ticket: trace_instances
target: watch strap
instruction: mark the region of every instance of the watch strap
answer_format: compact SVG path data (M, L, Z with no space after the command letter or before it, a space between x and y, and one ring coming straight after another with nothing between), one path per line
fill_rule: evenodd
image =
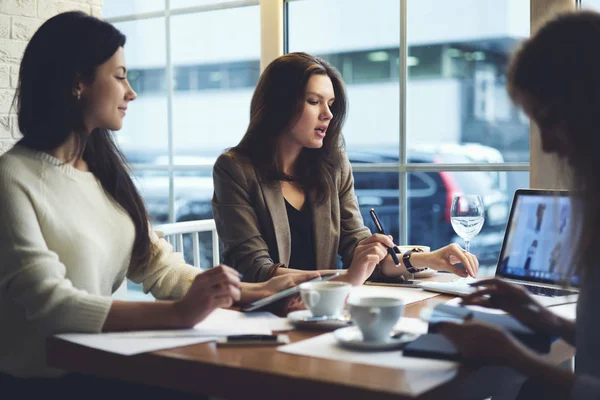
M414 252L418 253L423 252L423 249L418 248L414 248L405 252L402 256L402 260L406 269L409 273L414 274L418 272L418 269L413 266L410 261L411 254Z

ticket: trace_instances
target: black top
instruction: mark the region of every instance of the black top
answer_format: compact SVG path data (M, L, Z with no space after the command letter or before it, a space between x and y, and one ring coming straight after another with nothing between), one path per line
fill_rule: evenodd
M284 199L288 218L291 237L291 254L289 268L304 270L316 270L316 261L314 237L313 230L312 215L306 202L302 209L298 210L291 205L288 201Z

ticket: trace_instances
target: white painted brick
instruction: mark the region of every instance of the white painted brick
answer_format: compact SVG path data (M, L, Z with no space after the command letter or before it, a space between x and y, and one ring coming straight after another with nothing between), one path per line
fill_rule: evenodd
M0 14L6 14L20 16L27 16L32 17L36 16L36 0L0 0Z
M98 6L92 6L91 9L91 15L98 18L102 18L102 7Z
M12 117L8 115L0 115L0 140L5 139L12 139L12 130L11 126L12 122Z
M17 116L13 114L11 122L12 137L17 140L21 139L22 137L22 135L19 129L18 123Z
M18 84L19 68L19 66L13 65L11 66L10 79L10 84L11 88L16 88Z
M90 14L91 8L89 4L85 3L80 3L72 1L41 0L39 0L38 5L38 17L44 20L48 19L60 13L68 11L81 11Z
M0 155L4 153L14 146L14 142L12 141L4 141L0 140Z
M0 88L9 88L10 86L10 66L7 64L0 64Z
M21 41L4 39L0 39L0 63L6 63L19 64L26 46L27 42Z
M19 17L13 17L12 28L12 32L11 37L14 39L28 41L33 35L37 30L42 23L42 21L38 19L33 18Z
M10 17L7 15L0 15L0 38L8 38L10 35L10 25L11 27L10 21Z
M0 113L9 113L12 103L15 91L10 89L0 89Z

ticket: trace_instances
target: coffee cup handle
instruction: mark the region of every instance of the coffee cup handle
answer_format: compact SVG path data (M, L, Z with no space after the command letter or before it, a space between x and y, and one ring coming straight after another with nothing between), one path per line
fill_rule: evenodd
M381 313L381 309L378 307L374 307L370 308L368 313L370 320L369 319L369 324L373 324L377 319L380 313Z
M306 294L308 295L305 299L307 303L308 306L311 307L316 306L320 299L320 296L318 292L316 291L310 291Z

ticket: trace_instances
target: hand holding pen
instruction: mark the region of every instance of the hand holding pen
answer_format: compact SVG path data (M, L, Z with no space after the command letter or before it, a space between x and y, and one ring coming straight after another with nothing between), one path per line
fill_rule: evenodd
M372 207L369 212L372 218L377 230L377 233L384 235L386 235L385 231L374 209ZM393 247L391 247L387 246L387 249L388 253L392 258L392 259L396 265L397 265L401 264L395 252Z

